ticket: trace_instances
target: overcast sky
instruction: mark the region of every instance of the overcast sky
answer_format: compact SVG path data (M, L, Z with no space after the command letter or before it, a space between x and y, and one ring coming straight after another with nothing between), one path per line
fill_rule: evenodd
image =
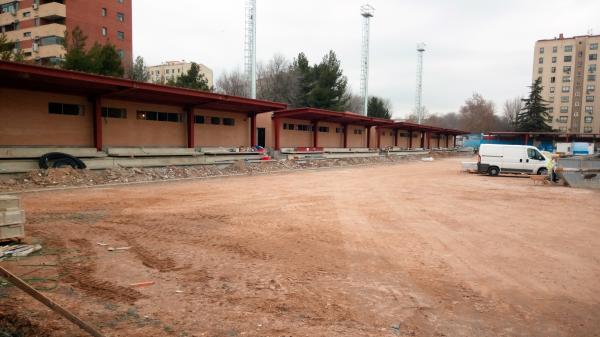
M376 11L371 24L371 52L369 94L388 98L392 101L394 117L404 117L414 108L416 77L416 46L419 41L427 44L424 65L424 104L431 113L457 111L466 98L476 91L495 102L498 112L506 99L526 94L531 78L534 42L539 39L552 38L563 32L567 36L587 34L590 29L600 35L600 0L454 0L424 0L416 1L370 0ZM135 0L133 4L134 55L142 55L151 66L168 60L189 60L204 64L213 69L216 79L224 70L243 69L244 17L245 0L200 1L196 0ZM257 59L265 62L278 52L291 59L303 51L311 62L317 62L331 49L337 53L353 91L358 94L360 86L361 6L366 0L257 0Z

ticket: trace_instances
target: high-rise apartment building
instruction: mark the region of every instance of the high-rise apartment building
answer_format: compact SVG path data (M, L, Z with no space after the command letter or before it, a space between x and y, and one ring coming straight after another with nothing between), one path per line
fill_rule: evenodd
M171 79L175 79L182 75L187 73L191 68L192 63L184 61L168 61L156 66L151 66L147 68L150 75L149 82L158 83L164 83ZM209 68L202 64L198 64L201 72L207 80L209 88L213 86L213 71Z
M103 44L110 43L114 44L126 65L132 58L132 0L0 0L0 31L6 34L9 40L16 43L16 47L22 50L26 59L42 64L51 64L57 61L65 52L62 44L66 32L72 32L75 27L79 27L88 38L86 42L88 49L96 42Z
M600 103L598 70L599 64L598 58L600 39L600 35L586 35L567 38L562 34L557 38L537 41L535 45L533 79L542 78L543 98L548 101L552 118L551 126L555 129L567 132L578 133L600 133Z

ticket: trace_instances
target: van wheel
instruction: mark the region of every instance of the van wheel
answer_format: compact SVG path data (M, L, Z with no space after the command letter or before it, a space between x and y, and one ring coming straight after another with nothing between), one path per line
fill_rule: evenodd
M537 174L540 175L548 175L548 170L545 168L541 168L539 169Z
M488 170L488 174L491 176L498 176L500 172L500 171L498 167L490 167Z

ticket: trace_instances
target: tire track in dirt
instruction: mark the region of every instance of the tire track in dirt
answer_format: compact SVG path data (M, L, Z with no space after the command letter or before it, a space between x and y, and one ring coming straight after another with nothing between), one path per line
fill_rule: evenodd
M141 293L133 289L117 285L112 282L98 279L93 276L96 270L96 262L95 264L96 255L92 248L91 243L85 239L74 239L69 241L78 247L79 252L70 256L61 256L60 265L61 273L63 281L69 283L78 288L91 295L107 300L132 303L144 296Z

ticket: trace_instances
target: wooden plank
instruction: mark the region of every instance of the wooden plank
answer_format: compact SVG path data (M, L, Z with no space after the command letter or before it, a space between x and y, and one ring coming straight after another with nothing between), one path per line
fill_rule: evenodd
M97 337L104 337L100 332L67 310L63 308L56 303L39 292L18 277L14 275L0 265L0 275L8 281L43 304L81 328L92 336Z

